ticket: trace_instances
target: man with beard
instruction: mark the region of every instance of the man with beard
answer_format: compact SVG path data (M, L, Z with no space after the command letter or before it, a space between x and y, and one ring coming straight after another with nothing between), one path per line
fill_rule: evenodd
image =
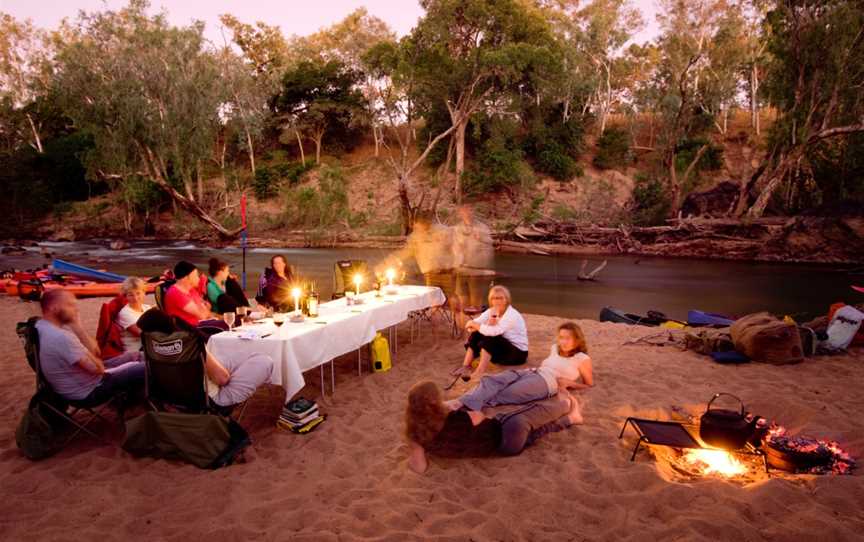
M128 352L107 360L101 359L99 348L94 338L88 335L81 326L76 298L64 290L52 290L45 293L41 301L43 317L35 324L39 337L39 361L42 373L55 392L67 399L93 406L104 403L119 393L128 391L132 392L143 389L146 368L140 351Z

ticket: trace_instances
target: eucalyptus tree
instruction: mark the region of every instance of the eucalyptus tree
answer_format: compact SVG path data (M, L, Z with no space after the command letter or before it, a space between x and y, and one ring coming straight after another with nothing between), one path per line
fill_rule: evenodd
M498 102L502 94L515 91L526 84L530 86L535 74L549 70L560 70L560 55L548 21L538 7L520 0L421 0L421 6L427 11L401 46L411 50L410 55L414 62L411 89L416 104L443 103L449 113L455 156L456 198L461 201L462 177L465 167L465 133L470 117L487 106Z
M147 1L135 0L122 10L82 13L65 30L66 38L57 52L54 85L66 112L78 128L92 134L96 148L86 157L90 175L118 179L121 183L135 176L146 179L167 193L174 202L226 238L235 236L240 232L228 230L206 211L202 199L200 163L209 156L220 125L219 111L230 98L222 81L219 61L203 37L204 23L197 22L185 27L170 26L164 13L149 17ZM192 188L196 180L199 184L198 198Z
M853 193L864 194L864 184L861 180L864 162L860 157L864 148L864 6L856 0L817 0L795 1L777 1L766 17L769 61L764 87L771 104L778 110L778 116L769 136L770 150L767 158L743 189L737 210L754 218L762 216L778 188L786 183L791 192L804 190L813 185L824 194L832 194L837 200ZM748 194L759 185L763 185L750 209Z

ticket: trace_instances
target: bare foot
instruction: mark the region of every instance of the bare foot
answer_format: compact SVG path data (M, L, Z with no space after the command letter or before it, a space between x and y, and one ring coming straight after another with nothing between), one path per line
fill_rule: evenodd
M577 399L571 396L570 400L571 402L571 409L569 413L568 412L568 417L572 424L577 425L581 425L584 421L583 417L581 413L581 408Z

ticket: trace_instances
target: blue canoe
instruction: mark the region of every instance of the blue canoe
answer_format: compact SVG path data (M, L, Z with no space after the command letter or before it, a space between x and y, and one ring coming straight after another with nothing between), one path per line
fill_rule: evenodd
M689 325L696 326L729 326L733 324L735 320L726 316L697 310L689 310L687 321Z
M98 282L113 283L123 282L127 277L123 275L102 271L75 264L61 259L55 259L52 264L53 271L58 274L65 274Z

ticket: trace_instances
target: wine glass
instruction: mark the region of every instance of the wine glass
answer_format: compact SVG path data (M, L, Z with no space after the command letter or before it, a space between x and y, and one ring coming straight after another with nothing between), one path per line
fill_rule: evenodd
M247 323L248 307L244 306L237 306L236 313L241 324Z
M228 325L229 329L230 332L236 320L236 313L234 312L226 312L224 313L223 314L223 318L224 322Z
M274 312L273 315L273 320L274 324L278 327L281 327L285 320L286 315L282 312Z

